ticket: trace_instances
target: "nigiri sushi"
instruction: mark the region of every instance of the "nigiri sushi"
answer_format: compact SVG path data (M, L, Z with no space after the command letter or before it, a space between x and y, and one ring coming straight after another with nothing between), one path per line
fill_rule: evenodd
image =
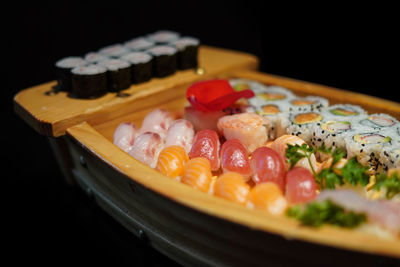
M146 115L142 123L141 127L138 134L142 134L146 132L151 132L156 133L163 139L165 139L167 131L170 126L174 120L173 116L172 115L169 111L162 109L158 108Z
M274 142L268 146L273 149L284 159L285 169L288 170L290 166L289 162L287 161L286 154L287 144L293 145L297 145L302 146L300 145L305 144L305 141L299 137L294 135L283 135L272 141ZM303 158L297 162L295 166L302 167L306 168L310 170L312 169L309 163L307 158ZM311 162L313 166L314 170L318 169L315 155L313 154L310 158Z
M288 203L281 190L277 184L270 182L266 182L259 184L255 185L251 190L249 194L247 203L247 207L254 208L262 210L266 210L272 214L276 215L280 215L284 213L288 206Z
M183 147L187 153L189 152L192 146L195 133L194 130L192 123L184 119L180 119L173 121L169 128L168 129L166 135L165 143L165 147L176 145Z
M207 129L203 130L197 132L194 138L192 147L189 153L189 158L203 157L208 159L210 162L212 171L217 171L220 167L220 160L219 156L220 146L219 137L216 131Z
M118 125L118 126L114 132L113 137L113 143L123 150L128 153L132 148L135 139L138 132L137 126L134 123L130 122L123 122Z
M221 148L221 153L220 151L221 159L221 165L223 172L227 172L231 171L236 172L242 175L247 181L252 174L252 171L250 165L249 156L247 150L241 142L237 139L231 139L224 142Z
M210 185L212 180L212 176L210 162L207 158L201 157L198 157L188 160L184 168L184 174L181 180L184 183L192 187L204 192L208 192L210 189Z
M266 147L260 147L255 150L252 155L250 162L253 173L253 181L257 184L265 182L273 182L278 185L280 189L284 192L285 190L285 177L286 173L284 164L283 159L276 151L270 148Z
M155 169L158 160L158 156L164 145L163 141L159 134L151 132L147 132L138 136L135 140L132 148L129 153L132 156L139 161Z
M155 168L165 175L171 178L177 178L177 180L180 180L184 172L184 167L186 163L189 159L187 154L184 148L176 145L172 145L164 148L160 153L158 157L157 167Z
M245 181L244 177L240 174L233 172L227 172L218 177L214 185L214 195L224 198L228 200L236 202L241 204L245 204L247 200L248 195L250 191L250 187Z
M241 113L222 117L218 121L217 127L227 140L232 139L236 139L240 140L247 149L250 154L257 148L263 146L267 143L268 139L268 129L264 126L269 124L269 119L254 113Z

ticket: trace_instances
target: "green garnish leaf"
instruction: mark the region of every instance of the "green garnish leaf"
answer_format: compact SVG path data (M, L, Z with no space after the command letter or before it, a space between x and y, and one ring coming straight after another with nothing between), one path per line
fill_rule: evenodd
M367 168L362 165L357 161L356 157L352 157L354 158L349 159L346 164L341 170L341 174L342 174L344 180L352 185L357 185L358 183L362 185L362 186L366 186L369 182L369 175L365 172L369 169Z
M287 147L286 152L286 156L290 164L290 168L294 168L293 167L297 162L303 158L307 158L310 164L314 177L316 173L312 166L310 157L315 151L314 149L306 144L302 144L301 146L297 144L295 145L288 144Z
M367 221L367 216L363 213L358 213L351 211L347 211L342 207L328 200L325 201L321 202L316 201L306 204L302 209L300 205L296 205L288 209L286 213L287 216L296 218L300 221L302 225L313 227L319 227L325 224L335 225L340 227L349 228L354 228Z
M376 175L376 182L374 186L373 187L374 190L380 190L382 186L383 187L386 188L386 198L389 199L393 198L396 194L400 193L400 180L398 172L394 172L390 177L385 174L380 174Z
M334 172L332 168L328 168L323 170L317 175L318 180L317 178L317 182L320 186L320 188L335 189L335 187L338 183L338 185L342 185L344 184L343 179L343 177Z

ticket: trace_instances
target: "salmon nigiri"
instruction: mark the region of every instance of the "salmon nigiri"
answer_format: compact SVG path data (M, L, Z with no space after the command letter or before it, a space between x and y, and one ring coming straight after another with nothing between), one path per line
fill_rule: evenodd
M157 162L158 156L163 147L164 143L160 136L157 133L147 132L138 136L135 140L132 148L129 153L132 156L139 161L155 169Z
M283 135L275 139L273 143L269 145L269 147L276 151L284 160L285 168L287 170L289 169L290 165L287 160L286 155L287 144L293 145L297 145L302 146L300 145L305 144L305 141L299 137L294 135ZM295 166L307 168L307 169L311 170L311 167L309 163L307 158L303 158L297 162ZM312 155L310 159L313 166L314 170L318 169L316 160L315 155Z
M237 139L230 139L223 143L221 150L221 166L224 173L231 171L236 172L242 175L247 181L252 173L250 165L249 156L247 150L241 142Z
M184 172L184 167L186 163L189 159L187 154L184 148L176 145L171 146L167 147L162 150L159 155L157 164L156 168L162 173L167 176L171 178L176 178L180 180Z
M255 185L251 190L248 197L247 206L250 208L254 208L262 210L266 210L272 214L277 215L283 214L288 206L288 203L281 190L275 183L271 182L266 182L259 184Z
M142 125L139 131L139 135L140 134L147 132L151 132L159 134L162 139L164 139L166 135L168 129L174 119L172 115L169 111L162 109L157 108L148 114L147 114L143 120Z
M118 126L114 132L113 137L113 143L123 150L128 153L132 149L134 141L138 132L138 130L135 124L131 122L123 122L118 125Z
M239 114L230 115L220 118L217 125L219 130L224 136L227 140L232 139L236 139L240 140L247 149L250 154L257 148L265 145L268 140L268 131L266 126L270 123L269 119L260 115L253 113L241 113Z
M189 153L189 158L203 157L208 159L210 162L212 171L217 171L220 167L220 163L219 154L220 146L219 137L216 131L207 129L203 130L197 132L194 138L192 147Z
M168 129L166 134L165 145L166 147L174 145L178 145L183 147L187 153L189 152L192 146L195 133L194 130L192 123L184 119L179 119L174 121L173 121L169 128Z
M218 177L214 185L214 195L224 198L228 200L236 202L241 204L245 204L247 200L248 195L250 191L250 186L246 183L244 178L241 174L233 172L227 172Z
M210 186L212 179L212 175L211 171L210 162L207 158L201 157L197 157L189 160L186 164L184 168L184 174L181 180L184 183L201 191L206 192L210 191Z

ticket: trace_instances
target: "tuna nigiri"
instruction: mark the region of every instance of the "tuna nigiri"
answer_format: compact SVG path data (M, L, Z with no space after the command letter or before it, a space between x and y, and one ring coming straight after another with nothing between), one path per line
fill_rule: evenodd
M167 176L171 178L177 178L179 181L184 172L184 167L186 163L189 159L187 154L183 147L174 145L173 146L165 147L160 153L158 159L157 166L156 168L162 173Z
M239 114L225 116L219 119L217 126L219 130L224 136L227 140L232 139L236 139L240 140L247 149L250 154L257 148L265 145L268 140L268 129L264 126L269 124L269 119L254 113L241 113Z
M284 159L285 169L288 170L290 166L290 165L287 160L286 155L287 144L294 145L300 145L305 144L305 141L299 137L294 135L283 135L275 139L273 143L269 145L269 147L275 150ZM295 166L307 168L307 169L311 170L313 168L311 168L307 158L303 158L297 162ZM314 170L318 169L316 159L314 153L310 158L311 162L313 165Z
M138 130L135 124L130 122L123 122L118 125L113 135L113 143L123 150L128 153L132 148L135 139L137 134Z
M248 195L250 191L250 187L245 181L243 176L237 173L233 172L227 172L218 177L214 185L214 195L242 204L246 203Z
M187 153L189 152L192 146L195 133L194 130L193 125L188 121L184 119L179 119L174 121L173 121L171 125L168 129L166 135L165 143L165 147L176 145L183 147Z
M156 109L146 115L142 123L142 125L139 131L139 134L142 134L146 132L151 132L159 134L159 135L163 140L165 137L168 129L174 119L172 115L169 111L162 109Z
M147 132L138 136L135 140L132 148L129 153L132 156L139 161L155 169L157 162L158 156L163 147L164 143L160 136L157 133Z
M252 173L250 166L249 156L247 150L243 145L238 139L230 139L223 143L221 150L221 165L223 172L227 172L231 171L236 172L242 175L247 181Z
M208 159L210 162L212 171L217 171L220 167L220 162L219 155L220 145L218 133L214 131L206 129L208 130L202 130L196 133L193 143L192 147L189 153L189 158L203 157Z
M210 162L208 159L201 157L196 157L198 158L193 158L188 161L185 166L184 170L184 174L181 180L184 183L192 187L204 192L208 192L210 190L210 186L212 179L212 175L211 171Z
M288 206L288 203L281 190L275 183L269 182L259 184L255 185L251 190L248 198L247 207L252 208L260 209L262 210L266 210L272 214L279 215L283 214Z

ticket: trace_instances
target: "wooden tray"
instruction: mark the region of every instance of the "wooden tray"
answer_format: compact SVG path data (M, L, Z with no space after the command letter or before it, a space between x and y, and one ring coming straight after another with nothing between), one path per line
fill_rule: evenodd
M174 112L180 112L186 103L185 92L188 84L198 79L204 79L212 77L225 78L248 78L267 84L274 84L286 87L301 95L319 95L327 98L333 103L350 103L360 105L370 112L383 112L400 119L400 104L369 96L296 80L265 74L250 70L256 68L257 60L250 56L221 50L221 52L239 56L245 56L245 60L211 72L206 76L199 77L192 73L182 76L184 81L173 79L163 82L153 81L154 88L149 83L144 90L135 95L136 88L129 88L130 98L118 99L114 96L109 96L87 103L91 106L89 110L78 105L74 110L67 108L71 100L67 99L68 105L59 106L47 103L53 107L50 113L47 109L38 115L37 110L40 105L29 100L28 96L17 95L15 99L17 112L41 134L59 137L52 140L54 151L60 160L64 172L75 181L102 207L129 230L142 238L147 240L157 249L183 264L238 265L272 265L306 263L310 265L359 265L374 266L379 263L391 263L398 264L400 260L400 240L385 240L369 234L332 227L324 227L317 229L302 227L294 220L284 217L276 217L263 212L248 209L240 205L201 192L166 177L139 162L112 144L112 134L119 123L123 121L132 121L139 125L144 116L156 107L162 107ZM28 94L33 98L37 92L41 99L51 83L28 90ZM60 115L63 111L69 113L60 119L53 119L50 114L57 111ZM45 115L47 119L38 121L36 117ZM219 61L217 52L214 59L216 65ZM67 97L56 95L59 100ZM218 51L211 48L203 48L212 51Z

